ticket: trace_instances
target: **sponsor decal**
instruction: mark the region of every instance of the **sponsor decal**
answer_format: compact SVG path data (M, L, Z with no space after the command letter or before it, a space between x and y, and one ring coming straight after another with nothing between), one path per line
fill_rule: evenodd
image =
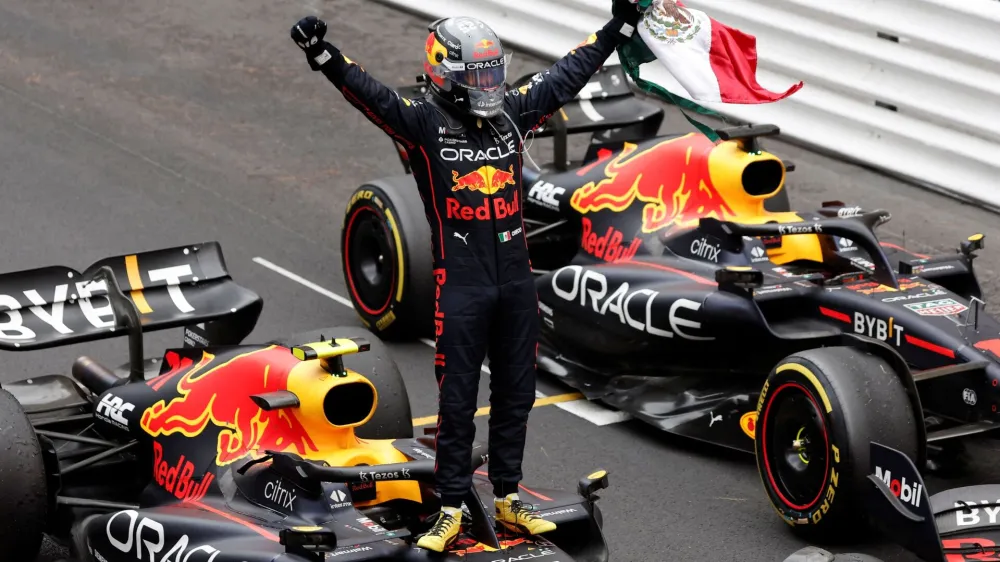
M96 407L95 412L98 418L119 428L125 430L129 430L128 419L124 417L124 414L134 410L135 406L131 403L125 401L121 398L109 393L104 395Z
M377 494L375 481L367 481L365 482L353 482L349 484L352 498L356 502L362 502L374 500Z
M969 388L965 388L963 391L963 401L970 406L974 406L977 402L977 396L975 391Z
M443 160L451 162L471 162L494 161L501 160L516 153L513 141L509 141L505 147L494 147L484 150L480 149L476 150L464 148L460 149L454 148L442 148L439 154Z
M718 257L721 250L719 245L708 242L706 238L700 238L693 241L690 247L691 254L711 262L718 263Z
M522 231L522 227L518 227L518 228L512 231L508 231L502 232L497 234L500 242L505 243L509 241L513 238L519 235Z
M515 185L513 165L505 172L492 166L484 166L460 177L457 171L452 171L454 186L452 192L467 189L471 191L479 191L485 194L492 195L502 190L508 185Z
M859 257L851 257L850 260L853 264L867 270L875 270L875 264L867 259Z
M481 204L477 206L462 205L456 198L447 198L446 203L446 213L448 218L469 221L475 220L482 221L488 221L494 218L501 219L514 215L520 211L520 198L517 190L515 190L512 199L509 203L502 198L494 198L492 208L490 204L491 199L484 198Z
M556 552L547 548L542 548L538 550L532 550L522 555L497 558L494 559L490 562L519 562L553 555Z
M634 257L642 243L641 239L634 237L627 247L621 245L625 235L620 231L610 226L603 236L599 236L593 229L592 221L586 217L582 217L582 226L581 247L587 253L606 262L627 261Z
M376 321L376 328L379 330L384 330L393 323L396 319L394 311L390 310L384 315Z
M562 267L552 277L552 287L555 294L566 301L579 303L580 307L587 307L589 301L593 311L604 316L610 314L617 317L623 325L627 325L639 331L660 337L671 338L676 334L683 339L701 341L713 340L716 338L696 335L701 328L701 322L682 317L681 314L694 315L701 309L701 303L682 298L673 301L665 318L659 326L654 326L653 307L661 293L647 289L630 290L628 282L623 283L608 294L608 281L602 273L575 265Z
M998 522L998 514L1000 514L1000 500L993 501L981 500L979 502L971 501L956 501L954 505L957 508L965 508L956 512L956 526L964 526L977 525L981 523L987 523L995 526Z
M172 370L146 382L156 391L166 385L173 385L178 395L168 400L160 400L144 411L140 421L141 428L151 436L181 434L187 437L196 437L208 431L215 435L216 463L221 466L229 465L253 452L269 450L294 452L301 456L317 451L317 447L304 426L294 414L284 410L264 411L250 399L252 395L285 388L289 372L300 363L285 348L270 346L229 357L214 365L215 355L203 349L196 365L189 359L182 360L176 352L167 352L164 359ZM232 392L233 384L238 381L241 392Z
M751 262L754 263L769 261L769 258L765 247L758 245L751 247L750 253L751 257Z
M185 461L185 456L181 455L176 464L170 466L163 458L163 449L161 443L153 441L153 476L158 485L165 490L184 502L199 501L206 495L208 489L215 477L211 472L205 472L202 477L200 483L192 479L196 467L189 461Z
M763 295L777 293L788 292L792 292L793 288L781 285L775 285L775 286L759 289L754 289L754 295Z
M694 225L701 218L708 217L727 220L735 215L712 181L708 155L714 148L714 144L704 136L692 134L664 141L640 151L637 144L625 143L622 151L606 164L604 171L605 178L596 182L589 182L575 191L570 200L571 207L583 215L601 211L624 212L637 203L641 205L641 232L653 233L664 229ZM671 189L664 186L680 186Z
M185 327L184 332L184 340L185 346L195 347L199 346L204 347L208 347L210 344L209 340L201 334L189 327ZM196 326L202 330L206 327L204 323L201 323Z
M348 554L356 554L358 553L372 551L372 547L366 546L357 546L355 547L345 547L339 548L333 552L329 554L327 554L327 558L333 558L341 555Z
M565 188L554 186L556 185L543 181L538 181L529 189L528 200L542 207L554 210L559 210L559 202L556 198L565 193Z
M919 299L935 296L947 295L946 291L938 289L934 289L926 292L917 293L885 298L881 299L882 301L887 303Z
M109 518L106 528L107 538L112 547L126 554L134 554L135 558L142 562L212 562L221 551L209 545L191 545L188 535L182 535L178 541L168 548L165 539L165 530L162 524L148 517L141 517L136 510L124 510L116 513ZM122 515L128 519L127 530L120 524L114 524Z
M942 299L925 302L913 303L904 305L907 309L911 310L922 316L948 316L955 315L968 310L968 307L959 303L952 299Z
M483 39L476 44L473 54L474 59L493 57L498 57L500 54L500 50L496 47L495 42L487 39Z
M283 487L280 480L275 481L270 481L265 484L264 491L264 497L283 509L290 511L294 511L294 502L297 496L289 489Z
M572 513L576 513L578 510L574 508L565 508L567 509L562 509L554 511L539 513L538 516L543 518L553 516L567 514Z
M465 64L465 68L468 70L480 70L490 68L495 68L504 66L505 62L503 58L498 58L498 59L487 61L470 62Z
M375 471L359 472L360 482L378 481L385 480L398 480L410 478L410 472L408 468L403 468L398 471Z
M377 534L384 534L387 530L367 517L363 517L355 520L370 531Z
M435 333L436 337L442 336L443 330L444 313L440 309L441 287L446 283L446 270L442 268L434 270L436 286L435 291L435 313L434 317L435 327ZM444 362L443 355L436 353L435 360L435 365L444 367Z
M88 326L68 326L64 320L65 306L67 302L78 305L83 317L90 326L99 329L111 328L114 324L114 315L109 301L102 296L108 291L105 282L80 281L73 284L74 292L70 293L70 284L60 284L50 289L53 296L49 299L43 298L42 293L48 294L49 290L31 289L23 291L23 301L12 295L0 295L0 314L6 315L6 321L0 322L0 340L31 340L37 337L35 332L23 324L23 314L29 313L62 335L73 334L82 329L87 330ZM168 294L177 310L183 313L189 313L195 310L186 299L179 285L185 277L187 282L194 280L191 265L184 264L165 268L148 270L144 274L152 282L166 281ZM137 287L131 291L140 315L154 312L142 296L141 285L137 283ZM124 258L130 281L133 275L141 280L143 272L139 271L136 255ZM95 302L90 299L96 296L102 297Z
M851 252L859 250L852 240L845 238L838 238L837 243L840 249L840 252Z
M812 225L797 226L791 225L779 225L778 228L780 236L781 235L814 234L823 232L822 226L818 224Z
M941 265L939 266L934 266L930 267L926 266L917 266L911 269L914 274L919 274L932 272L939 271L947 271L951 270L956 269L956 265Z
M875 476L886 484L892 493L903 502L907 503L915 507L919 507L921 500L921 493L923 486L914 482L907 482L905 476L900 479L893 479L890 470L884 470L877 465Z
M742 415L739 422L741 428L746 435L752 439L756 438L755 437L756 424L758 416L758 412L749 412ZM763 390L760 396L763 396L764 392ZM766 385L763 389L766 390Z
M420 456L429 460L434 460L437 458L426 450L421 448L411 447L411 450L415 455Z
M893 343L897 346L901 345L904 327L894 322L894 318L890 317L888 321L866 315L859 312L854 312L854 329L855 333L859 334L885 342Z
M331 501L330 505L332 509L339 509L352 506L349 495L340 489L334 489L329 496Z
M892 292L898 292L891 287L873 282L865 282L861 283L845 285L846 288L859 293L870 295L875 293ZM922 289L924 293L925 291L939 289L938 285L929 286L921 281L916 279L899 279L899 292L905 292L917 289Z
M797 276L795 274L782 267L776 267L771 270L781 276L789 278Z
M862 213L862 207L844 207L837 210L837 216L840 218L850 218L860 216Z

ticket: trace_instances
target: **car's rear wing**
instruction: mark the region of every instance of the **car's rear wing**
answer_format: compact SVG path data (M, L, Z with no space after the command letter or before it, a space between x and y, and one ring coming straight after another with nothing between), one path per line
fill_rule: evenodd
M254 329L263 305L262 298L231 280L218 242L198 244L107 258L92 265L82 272L63 266L54 266L0 275L0 350L34 350L126 335L123 330L115 330L115 317L108 299L106 281L92 281L100 268L106 266L111 269L122 290L135 305L143 332L186 326L185 346L238 344Z

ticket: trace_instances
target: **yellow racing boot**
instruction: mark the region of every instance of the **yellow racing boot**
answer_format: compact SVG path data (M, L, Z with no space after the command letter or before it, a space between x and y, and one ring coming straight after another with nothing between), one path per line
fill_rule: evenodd
M502 498L495 498L496 520L512 531L534 535L550 532L556 529L556 524L543 519L532 512L531 507L521 502L516 493Z
M440 516L432 528L418 540L417 546L424 549L437 552L442 552L455 541L458 536L461 526L461 521L462 513L460 508L455 508L443 507Z

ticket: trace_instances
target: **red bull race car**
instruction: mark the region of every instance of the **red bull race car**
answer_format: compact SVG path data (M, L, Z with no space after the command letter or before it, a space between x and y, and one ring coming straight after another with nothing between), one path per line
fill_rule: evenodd
M23 351L128 335L130 361L111 369L86 356L74 361L70 375L42 375L0 387L0 503L2 560L34 561L44 534L67 547L74 562L262 562L483 560L537 558L603 562L609 560L596 493L608 485L608 473L599 470L579 480L576 493L522 487L521 494L560 528L545 536L511 535L495 527L491 488L485 477L486 447L477 444L468 462L476 475L464 505L462 534L447 553L431 553L413 546L415 537L429 529L440 506L433 492L435 453L433 432L415 438L406 387L377 335L358 327L331 328L258 345L239 343L251 332L263 307L260 297L231 281L218 243L213 242L105 259L80 272L63 266L0 275L0 296L6 318L0 325L0 349ZM143 358L143 331L184 328L184 346L153 359Z
M761 148L760 138L780 132L776 126L760 125L717 130L718 143L701 134L657 135L662 111L633 96L620 69L602 70L584 94L547 122L548 134L556 137L556 162L540 170L523 169L525 239L536 276L542 333L537 367L586 395L669 432L756 454L763 485L778 513L798 532L818 540L850 536L848 529L860 521L860 487L865 485L871 440L904 452L924 467L937 470L961 457L962 438L1000 429L1000 322L987 314L972 263L984 237L972 234L955 253L928 257L879 240L874 230L891 218L889 214L832 201L815 210L793 213L784 190L790 165ZM374 218L363 230L344 228L344 275L362 320L384 338L423 335L431 332L434 297L429 234L412 177L406 175L372 181L358 189L347 214L366 208ZM583 160L567 164L564 136L578 132L593 134ZM378 298L391 303L378 317L363 312ZM389 210L398 221L376 220Z

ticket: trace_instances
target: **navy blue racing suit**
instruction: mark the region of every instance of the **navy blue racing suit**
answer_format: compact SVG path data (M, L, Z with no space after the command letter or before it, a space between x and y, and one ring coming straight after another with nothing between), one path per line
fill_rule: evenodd
M525 86L506 92L503 113L488 121L451 111L431 98L407 100L366 73L364 69L327 42L329 57L319 69L359 111L406 149L431 230L436 288L435 330L436 334L435 372L439 390L439 410L436 439L436 485L444 506L459 507L472 484L469 460L475 432L474 419L481 367L488 355L490 363L489 477L498 498L519 490L527 420L534 401L539 314L521 212L523 198L522 155L524 136L573 99L620 44L627 39L620 31L632 28L615 19Z

